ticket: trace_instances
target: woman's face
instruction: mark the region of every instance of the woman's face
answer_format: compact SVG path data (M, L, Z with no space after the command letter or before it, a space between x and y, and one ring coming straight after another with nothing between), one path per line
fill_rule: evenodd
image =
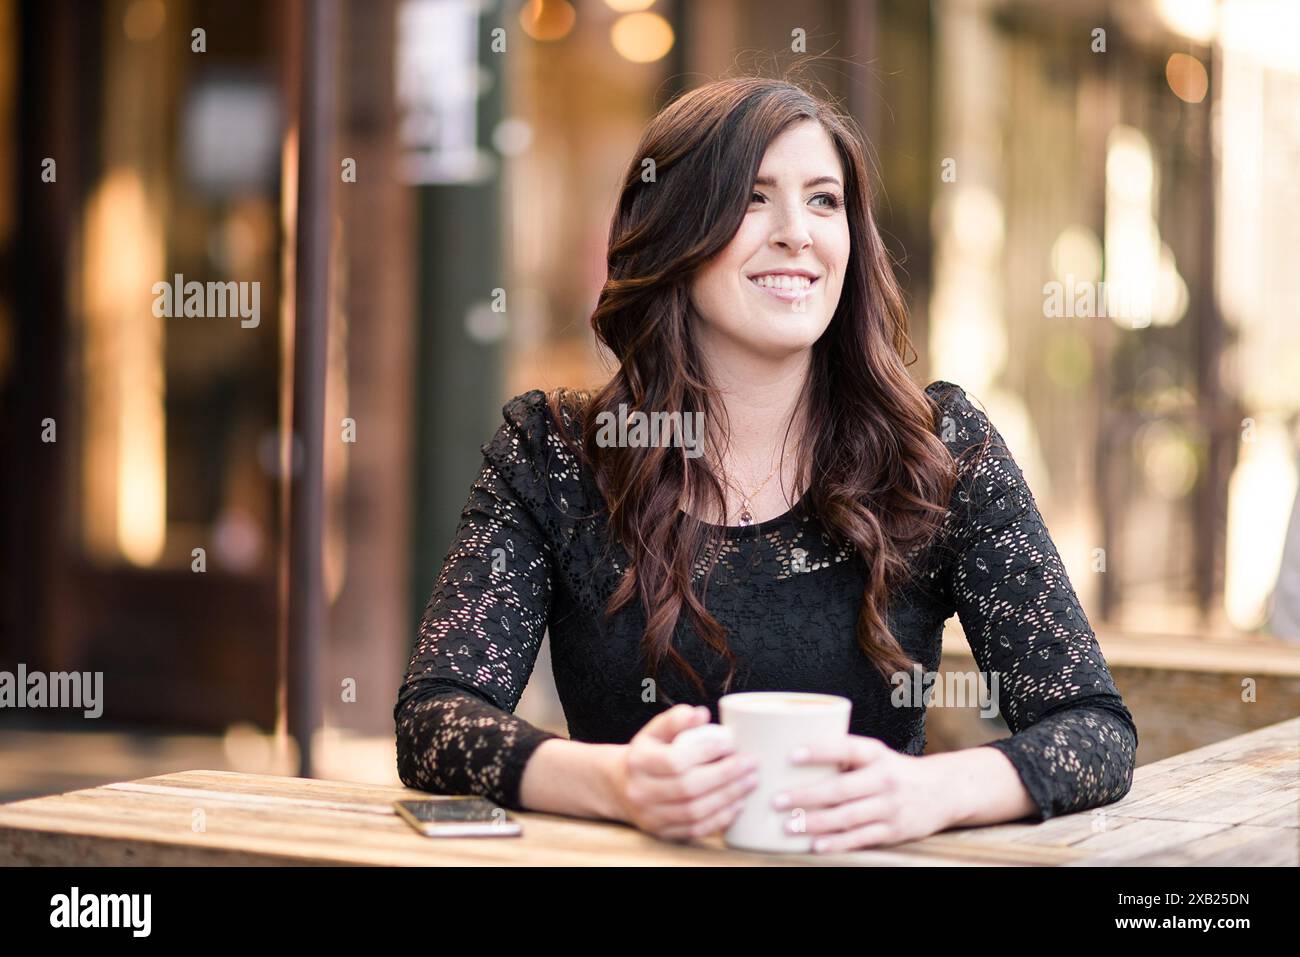
M771 143L763 158L744 219L729 244L700 268L690 289L693 306L703 321L696 335L705 354L716 359L732 356L778 360L810 348L828 327L839 300L850 251L850 238L844 203L844 172L829 134L814 120L796 122Z

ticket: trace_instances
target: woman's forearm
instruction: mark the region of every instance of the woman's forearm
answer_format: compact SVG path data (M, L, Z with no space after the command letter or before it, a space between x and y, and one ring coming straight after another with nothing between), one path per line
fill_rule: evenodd
M1036 814L1037 808L1014 766L1004 754L996 749L982 746L931 755L925 757L939 773L950 803L948 827L976 826L1012 821Z
M585 818L625 821L629 818L620 794L626 745L591 744L556 737L540 744L527 761L520 787L520 800L525 809ZM931 755L923 759L932 766L948 800L947 827L977 826L1018 820L1036 813L1037 808L1009 759L1001 751L986 747L979 747Z
M528 759L520 785L520 803L529 810L589 818L624 821L626 817L619 790L623 772L624 745L583 743L562 738L552 738L539 745Z

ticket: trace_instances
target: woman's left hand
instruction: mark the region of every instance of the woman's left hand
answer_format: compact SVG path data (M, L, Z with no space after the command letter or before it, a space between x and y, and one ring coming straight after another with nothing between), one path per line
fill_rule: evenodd
M796 750L806 752L802 759L791 758L794 764L839 763L842 772L820 783L788 789L786 803L780 803L781 793L774 797L774 807L791 812L785 830L812 835L814 852L836 852L882 844L892 844L918 839L951 826L952 809L934 762L928 758L901 754L876 738L847 734L838 742Z

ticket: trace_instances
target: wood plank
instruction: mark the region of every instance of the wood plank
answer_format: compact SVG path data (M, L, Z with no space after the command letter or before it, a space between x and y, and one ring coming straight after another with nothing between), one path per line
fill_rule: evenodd
M218 771L186 771L108 787L117 790L170 794L198 799L210 796L214 799L239 801L244 798L265 803L311 807L332 807L392 815L391 807L383 802L428 796L417 790L362 784L356 785L268 775L249 775ZM943 838L932 837L920 842L913 842L896 849L874 849L824 857L819 855L812 857L815 862L840 863L880 863L886 860L913 865L929 865L939 858L951 863L1020 864L1052 864L1067 859L1049 849L1037 852L1013 845L999 846L991 841L980 847L956 846ZM617 829L621 833L638 834L622 825L582 821L556 815L516 814L523 822L539 817L564 830L564 843L571 846L602 845L608 841L608 833L593 834L592 826ZM719 836L711 844L722 853L738 853L724 847ZM332 800L324 801L318 795L330 795ZM697 842L709 847L711 842Z
M89 836L110 843L109 860L137 863L204 863L264 858L279 862L404 864L709 865L724 865L828 863L827 859L746 853L704 844L689 847L663 842L623 825L528 813L518 815L524 823L527 844L520 839L430 839L415 833L395 815L358 814L356 809L371 806L354 800L347 811L298 796L294 807L265 802L268 781L231 780L231 786L256 792L258 803L252 806L229 800L208 801L208 795L189 788L160 786L145 790L100 788L0 807L0 859L7 863L85 863ZM20 838L17 829L62 835L47 856L29 839ZM293 792L328 793L328 782L291 780ZM205 831L193 831L194 809L203 807ZM882 859L897 860L897 852L880 852ZM363 786L367 799L378 789Z
M939 836L893 848L872 849L837 855L772 855L726 849L719 836L687 847L663 842L624 825L525 812L517 815L524 824L527 845L516 839L430 839L417 834L375 799L419 795L406 789L204 771L198 770L0 806L0 861L7 863L86 863L96 841L104 844L105 861L140 864L281 862L402 864L719 865L890 865L894 866L1055 864L1066 860L1060 854L1013 846L955 846ZM194 831L196 809L202 809L204 831ZM333 801L315 796L332 793Z
M1028 824L1004 824L966 830L945 832L944 837L953 840L967 841L977 844L988 842L1067 849L1075 847L1102 829L1112 831L1128 825L1133 821L1110 812L1110 808L1102 808L1056 817L1040 823ZM1069 858L1077 857L1077 852Z
M1124 843L1132 842L1131 854L1153 852L1169 842L1219 833L1237 823L1290 829L1300 825L1296 794L1300 786L1300 750L1295 741L1300 732L1300 719L1293 719L1136 769L1132 790L1120 802L1035 824L1007 824L944 834L950 840L958 841L1059 846L1110 859L1125 856ZM1274 833L1281 843L1294 840L1289 834ZM1196 824L1190 831L1167 825Z
M1266 826L1280 828L1300 829L1300 798L1293 798L1288 804L1284 804L1273 810L1242 822L1243 825L1256 826ZM1300 837L1296 837L1297 843L1300 844Z
M312 807L389 816L395 812L392 806L384 804L365 804L342 801L330 801L298 797L214 791L209 789L189 788L174 786L163 786L132 782L105 785L106 789L135 793L150 793L194 798L196 803L207 801L225 801L246 805L263 805L287 807Z
M1144 856L1203 841L1209 836L1232 830L1232 825L1218 823L1148 820L1130 820L1122 827L1108 827L1077 842L1073 847L1088 853L1077 864L1087 866L1103 864L1129 863Z
M1149 851L1144 849L1135 854L1131 847L1093 857L1087 862L1092 865L1120 864L1136 866L1269 866L1300 867L1300 842L1291 830L1285 832L1291 839L1280 841L1278 828L1238 825L1183 842L1169 843Z
M7 863L59 863L41 856L40 844L18 839L15 831L43 831L65 836L59 853L75 852L87 844L79 838L93 837L114 846L109 854L140 864L206 862L216 857L248 856L300 863L338 863L392 865L550 864L563 866L593 864L743 865L756 862L746 857L698 848L677 848L618 825L548 819L546 815L523 815L525 838L473 839L431 839L418 834L398 818L313 807L244 806L229 801L198 804L187 794L168 795L97 789L19 803L0 808L0 861ZM193 830L195 807L204 808L203 831ZM137 848L130 855L123 845Z
M726 849L719 836L689 844L666 843L623 824L528 812L516 813L524 826L523 838L430 839L415 832L392 812L392 801L428 796L403 787L207 770L184 771L0 805L0 864L282 864L652 866L936 866L1099 865L1121 863L1276 863L1295 867L1300 807L1300 722L1297 718L1137 769L1133 791L1121 802L1036 824L1018 823L955 830L898 846L830 855L763 854Z

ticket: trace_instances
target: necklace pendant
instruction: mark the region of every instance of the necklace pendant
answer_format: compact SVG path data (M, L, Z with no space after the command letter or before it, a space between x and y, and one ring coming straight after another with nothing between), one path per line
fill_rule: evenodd
M739 525L742 527L746 527L752 524L753 516L747 502L742 507L739 514Z

